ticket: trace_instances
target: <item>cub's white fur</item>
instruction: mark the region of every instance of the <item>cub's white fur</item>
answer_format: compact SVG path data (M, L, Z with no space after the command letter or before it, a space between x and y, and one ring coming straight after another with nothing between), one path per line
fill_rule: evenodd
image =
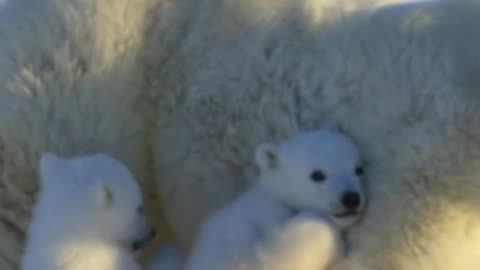
M124 165L105 155L100 154L68 159L64 159L51 154L47 153L42 155L40 163L40 176L42 184L30 229L25 253L22 264L22 270L115 270L126 269L131 270L140 269L132 254L133 249L138 248L153 236L153 231L143 211L141 192L134 178Z
M202 227L192 254L187 260L185 270L222 270L230 268L254 267L254 269L290 269L294 264L296 269L323 269L331 264L339 243L332 240L337 238L335 229L349 227L360 217L365 201L360 177L362 172L360 157L356 147L351 139L337 132L326 130L320 130L300 134L278 144L269 143L258 146L255 156L255 162L259 169L258 181L247 191L227 207L214 214ZM298 212L309 212L317 215L309 214L307 219L300 213L300 219L288 220ZM309 235L313 231L319 231L317 235ZM303 249L309 249L314 252L310 254ZM297 268L303 266L308 268Z

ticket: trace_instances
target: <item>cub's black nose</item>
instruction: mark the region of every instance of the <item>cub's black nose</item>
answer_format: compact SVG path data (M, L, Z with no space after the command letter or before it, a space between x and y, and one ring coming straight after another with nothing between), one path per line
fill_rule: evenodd
M348 191L342 195L341 201L345 208L351 211L358 210L356 209L360 206L361 200L360 195L358 192Z

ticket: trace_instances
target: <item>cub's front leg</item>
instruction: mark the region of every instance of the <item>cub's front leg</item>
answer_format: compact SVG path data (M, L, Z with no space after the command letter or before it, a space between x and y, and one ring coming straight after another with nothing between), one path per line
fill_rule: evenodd
M330 223L324 219L313 214L307 213L302 213L289 220L286 224L273 234L272 238L259 248L257 265L254 269L263 270L269 270L273 269L280 270L318 270L329 269L341 255L343 248L343 243L340 237L339 231Z

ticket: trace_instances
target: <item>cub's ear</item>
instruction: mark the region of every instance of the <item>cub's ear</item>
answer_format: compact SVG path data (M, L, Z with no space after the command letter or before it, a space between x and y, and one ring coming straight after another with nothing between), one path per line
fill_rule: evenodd
M104 207L112 204L114 199L113 191L110 185L109 184L102 180L98 180L93 183L92 184L90 192L92 204L96 207Z
M258 167L259 167L260 171L266 171L271 170L279 166L279 164L278 149L276 145L271 143L266 143L259 145L256 149L255 158L255 162Z
M64 169L66 165L66 160L52 153L48 152L41 154L39 164L39 173L41 184L45 185L57 177L60 171Z

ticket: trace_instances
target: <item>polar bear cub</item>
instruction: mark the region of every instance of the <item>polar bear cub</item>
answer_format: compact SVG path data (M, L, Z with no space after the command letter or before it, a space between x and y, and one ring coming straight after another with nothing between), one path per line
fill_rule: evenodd
M143 210L141 191L135 180L126 167L119 162L105 155L98 154L68 159L64 159L49 153L41 155L40 164L40 170L41 186L29 231L25 253L22 263L22 270L104 270L141 269L133 257L133 251L139 248L153 236L154 232Z
M336 228L342 229L354 224L363 212L365 201L361 180L363 173L360 156L356 146L349 137L335 131L322 129L315 131L302 133L280 143L266 143L256 147L255 162L259 169L258 180L254 185L232 203L209 218L200 230L196 245L185 266L186 270L264 269L281 269L280 265L291 266L294 262L298 266L309 265L306 269L322 269L328 266L336 255L337 245L332 239L337 239ZM291 246L296 248L307 243L305 232L322 231L322 237L330 244L317 242L308 244L308 248L319 247L312 253L316 259L305 263L305 252L294 252L284 244L290 242ZM274 240L261 251L259 243L276 230L280 231ZM257 266L241 266L242 262L250 262ZM258 262L251 259L259 256L266 258ZM291 243L295 237L299 237L300 243ZM332 250L321 251L321 246ZM311 235L311 239L316 241L318 237ZM301 212L299 217L289 220ZM288 259L288 263L278 263ZM165 253L157 255L165 257ZM285 229L279 229L285 224ZM178 265L172 261L171 265Z

